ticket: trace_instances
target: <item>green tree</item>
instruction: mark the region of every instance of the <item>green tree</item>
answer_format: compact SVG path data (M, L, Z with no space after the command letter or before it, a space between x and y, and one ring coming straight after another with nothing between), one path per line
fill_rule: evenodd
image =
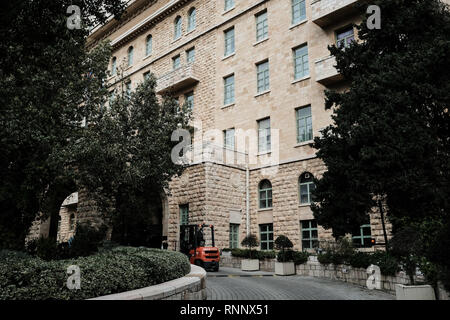
M115 99L109 102L106 108L101 108L96 118L91 120L78 140L67 149L66 159L71 159L76 172L76 179L89 193L91 198L97 202L98 208L105 218L112 218L113 230L113 239L120 243L134 245L155 246L155 239L151 236L159 233L154 228L163 223L157 219L157 214L163 209L154 203L161 202L159 195L167 189L171 176L180 175L185 166L173 162L171 158L172 149L180 141L172 141L172 133L180 127L187 128L191 110L185 105L179 107L173 98L166 96L159 102L155 93L156 82L153 76L141 83L129 96L123 92L118 92Z
M381 8L381 29L369 29L365 20L357 27L359 40L344 50L332 46L328 49L336 57L338 70L345 78L349 86L348 91L326 91L326 109L333 109L333 124L324 129L322 137L316 138L314 146L318 149L318 157L322 159L328 168L321 179L315 181L317 186L314 194L317 202L312 207L317 222L327 228L333 228L333 236L338 237L357 228L366 221L370 208L386 203L388 216L393 225L394 234L411 224L430 220L440 222L433 225L435 235L442 235L440 239L429 242L424 254L431 255L441 241L448 242L449 234L443 231L449 229L450 156L450 115L448 111L450 95L450 16L448 7L437 0L426 1L384 0L373 2ZM446 258L432 258L437 262L448 267L450 263L447 254Z
M0 13L0 31L2 38L0 45L0 144L1 148L0 169L0 247L23 248L25 237L32 221L39 212L55 215L63 199L72 191L76 189L72 178L60 156L60 151L80 135L80 122L103 103L104 92L101 81L104 77L109 55L106 45L88 53L85 46L90 27L97 23L103 23L109 14L119 17L125 5L119 0L20 0L4 4ZM76 5L80 8L82 29L68 29L67 24L67 10L70 5ZM51 230L56 230L55 218Z
M242 240L241 245L248 248L249 252L249 259L252 259L253 254L253 248L256 248L259 244L259 242L256 236L252 234L249 234Z

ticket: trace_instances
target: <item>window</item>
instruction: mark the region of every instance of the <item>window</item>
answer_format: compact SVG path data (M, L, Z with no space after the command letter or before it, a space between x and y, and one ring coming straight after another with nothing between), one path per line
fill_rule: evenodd
M256 40L257 42L267 38L268 36L268 28L267 11L264 12L257 15L256 16Z
M188 13L188 31L195 29L196 25L196 10L195 8L191 8Z
M230 75L232 76L225 77L224 80L224 105L228 105L234 103L234 75Z
M128 99L131 95L131 89L132 85L131 82L132 81L126 83L126 96Z
M180 55L178 55L172 58L173 64L173 68L174 70L180 68Z
M185 101L187 108L189 108L192 112L194 105L194 93L192 92L190 92L185 95Z
M302 241L302 249L311 249L316 248L319 246L318 237L318 233L317 222L314 220L304 220L306 221L301 221Z
M354 33L353 26L351 26L336 32L336 42L337 40L336 46L343 49L349 47L350 45L354 40Z
M260 93L269 90L269 62L267 61L257 65L257 92Z
M300 47L295 49L294 50L294 64L295 68L294 70L295 80L305 77L309 75L309 64L308 53L308 49L307 45L304 45Z
M188 204L184 204L179 206L180 212L180 225L188 225L189 223L189 206Z
M224 131L224 144L225 148L229 149L234 150L235 146L235 129L233 128L225 130Z
M144 80L148 80L150 77L150 71L149 71L147 72L146 72L143 74Z
M260 182L259 187L259 193L258 191L259 197L259 208L261 209L272 208L272 186L269 180L264 180Z
M129 47L128 52L128 66L134 65L133 64L133 57L134 53L134 49L131 45L131 47Z
M297 130L297 142L300 143L312 140L313 138L312 120L311 111L311 106L307 106L307 107L300 108L296 110Z
M292 24L296 24L306 19L306 13L305 0L292 0Z
M61 217L59 214L58 218L57 233L58 234L60 233L61 229Z
M114 102L115 98L115 91L111 91L109 97L109 107L111 107Z
M224 9L225 11L229 10L234 7L234 0L225 0L224 3L225 1L225 5Z
M269 152L271 149L271 141L270 122L270 118L269 118L258 121L258 152L262 153L265 152Z
M174 39L178 39L181 35L182 31L182 20L180 16L179 16L175 19L174 24Z
M239 225L237 224L230 224L229 241L229 246L231 249L240 247L239 246Z
M235 50L235 38L234 27L224 32L225 38L225 56L231 55Z
M352 241L354 246L357 247L372 247L372 243L371 226L369 222L368 224L361 225L359 229L352 232Z
M117 69L117 61L116 57L113 57L112 60L112 64L111 73L112 75L116 75Z
M261 238L260 242L261 246L261 250L273 250L273 243L274 245L273 236L273 224L262 224L264 225L260 225L260 238Z
M175 106L176 110L174 111L179 112L180 112L180 106L179 97L174 97Z
M69 218L69 230L72 231L75 229L75 215L76 214L72 213Z
M301 175L299 179L300 197L300 203L303 204L310 204L313 199L311 195L311 191L315 190L315 186L313 180L313 176L310 172L306 172Z
M186 58L188 63L191 63L195 61L195 48L192 48L186 51Z
M152 52L152 35L148 35L146 39L146 56L150 55Z

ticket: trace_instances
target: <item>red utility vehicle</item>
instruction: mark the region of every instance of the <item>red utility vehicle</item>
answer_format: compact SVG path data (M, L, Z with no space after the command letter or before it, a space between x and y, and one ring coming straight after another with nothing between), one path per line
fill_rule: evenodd
M184 225L180 226L180 250L188 256L191 264L194 264L200 266L206 270L218 271L219 269L220 254L219 249L215 247L214 234L214 229L213 225L200 224L202 225ZM212 243L210 246L206 246L203 230L206 228L210 228L211 232L211 237L207 240Z

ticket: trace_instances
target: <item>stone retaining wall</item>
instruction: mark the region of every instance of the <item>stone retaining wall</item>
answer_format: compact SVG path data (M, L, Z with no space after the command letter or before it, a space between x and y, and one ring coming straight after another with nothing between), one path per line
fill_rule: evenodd
M88 300L206 300L206 271L202 268L191 264L191 272L184 277L156 285L144 288L121 293L103 296Z

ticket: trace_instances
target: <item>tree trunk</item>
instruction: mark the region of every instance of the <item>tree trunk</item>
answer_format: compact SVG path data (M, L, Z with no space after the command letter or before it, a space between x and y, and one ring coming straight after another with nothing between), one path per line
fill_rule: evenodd
M388 250L388 242L386 229L385 224L384 213L382 204L381 200L378 200L378 204L380 212L382 226L384 239L385 243L385 247L386 253Z

